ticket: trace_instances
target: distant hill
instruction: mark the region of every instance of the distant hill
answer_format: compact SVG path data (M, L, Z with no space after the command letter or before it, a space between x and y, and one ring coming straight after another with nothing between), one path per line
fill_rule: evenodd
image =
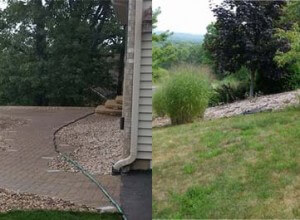
M169 38L170 41L177 43L184 42L197 43L201 43L203 41L204 37L204 35L191 34L187 33L183 33L173 32L173 33ZM156 31L157 34L162 33L162 31Z

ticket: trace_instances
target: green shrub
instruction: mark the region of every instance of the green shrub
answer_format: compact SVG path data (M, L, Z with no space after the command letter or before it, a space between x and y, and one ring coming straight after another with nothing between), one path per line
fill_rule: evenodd
M226 103L231 103L236 101L241 100L246 98L249 91L249 74L250 74L248 69L244 67L243 67L238 71L225 77L222 81L218 81L217 83L213 84L213 91L209 104L209 106L214 106Z
M190 122L192 122L195 117L203 117L205 110L208 105L209 97L211 92L207 78L200 75L197 75L187 70L175 73L174 73L166 83L162 87L163 91L163 95L165 103L165 108L168 116L170 116L172 124L180 124Z
M221 97L220 99L220 95L214 88L213 90L210 97L208 106L212 107L217 106L221 104L222 104Z
M290 65L289 70L290 70L290 74L288 74L285 78L285 90L295 90L300 88L300 61L298 62L297 62L292 65Z
M237 84L235 83L227 83L221 84L216 88L214 90L214 95L210 102L210 105L217 105L227 103L231 103L240 100L245 99L247 95L248 89L248 84L242 82Z
M164 92L162 87L158 87L155 92L154 92L152 101L154 112L156 116L162 117L166 115L166 103L164 99Z
M233 74L234 78L240 81L250 81L250 76L251 72L247 67L243 66L240 69L234 73Z
M153 81L155 84L161 82L167 78L169 74L169 73L166 69L160 68L153 68Z

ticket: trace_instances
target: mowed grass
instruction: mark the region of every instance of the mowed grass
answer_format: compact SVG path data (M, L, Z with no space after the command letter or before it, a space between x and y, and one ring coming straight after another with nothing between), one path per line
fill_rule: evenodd
M0 216L0 220L120 220L122 219L120 215L116 214L102 214L96 213L78 212L74 212L52 211L41 211L37 210L39 211L13 211L6 213L1 213Z
M185 125L153 129L153 218L162 218L183 219L192 218L196 219L219 218L260 218L300 218L300 109L296 108L278 112L257 114L210 121L201 121Z

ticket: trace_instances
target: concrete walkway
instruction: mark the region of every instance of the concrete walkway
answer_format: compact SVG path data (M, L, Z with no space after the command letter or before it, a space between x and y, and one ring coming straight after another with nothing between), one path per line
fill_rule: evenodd
M79 204L95 207L110 205L109 201L105 197L96 186L80 173L56 172L49 169L48 164L49 160L47 158L57 156L52 143L53 133L60 126L77 118L95 110L91 108L54 108L32 107L0 107L0 116L9 116L26 120L29 122L24 126L18 127L10 131L8 137L4 137L9 140L12 147L13 151L0 151L0 188L4 188L15 191L31 193L64 199ZM120 201L121 181L121 176L96 176L118 202Z

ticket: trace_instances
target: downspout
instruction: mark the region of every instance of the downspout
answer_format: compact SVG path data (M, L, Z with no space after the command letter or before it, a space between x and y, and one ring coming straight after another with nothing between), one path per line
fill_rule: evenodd
M135 10L135 22L134 29L135 27L134 42L134 60L128 60L127 62L133 63L133 73L132 104L131 127L130 153L128 157L117 162L113 167L113 172L121 172L122 168L132 164L136 160L137 156L138 136L138 126L139 118L138 120L139 108L139 101L140 79L140 72L141 50L141 43L142 25L143 5L143 1L129 0L129 3L131 6L134 1L136 5Z

